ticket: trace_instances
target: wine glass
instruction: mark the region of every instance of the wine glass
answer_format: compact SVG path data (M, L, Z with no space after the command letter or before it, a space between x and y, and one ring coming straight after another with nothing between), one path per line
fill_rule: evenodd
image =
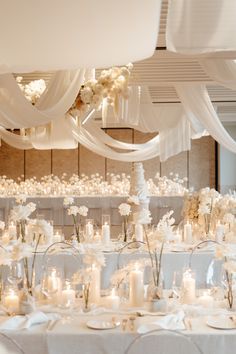
M9 274L7 278L7 279L10 284L17 285L17 286L21 283L22 283L24 275L23 262L13 261L10 266Z

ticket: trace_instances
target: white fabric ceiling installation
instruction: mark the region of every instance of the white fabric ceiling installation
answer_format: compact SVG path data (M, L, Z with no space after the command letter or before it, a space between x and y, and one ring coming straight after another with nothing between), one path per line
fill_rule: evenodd
M158 33L161 4L161 0L148 0L144 1L130 0L101 0L97 1L91 0L73 0L67 1L49 0L24 0L24 2L12 0L5 0L1 2L0 23L0 46L1 50L0 59L0 72L23 72L58 70L70 70L79 68L106 67L117 65L123 65L150 57L154 52Z
M191 139L198 138L209 133L221 144L231 151L236 152L236 144L223 127L211 102L205 85L198 83L176 83L175 88L181 101L179 105L153 105L147 88L136 85L132 86L129 101L120 99L120 110L115 117L104 103L101 112L104 126L120 123L143 132L156 132L160 133L145 144L128 144L109 137L93 120L93 114L84 124L81 118L79 124L68 113L83 83L94 76L94 71L88 67L100 67L123 64L150 56L155 48L161 8L161 0L150 0L143 2L132 0L121 0L118 5L116 0L102 0L95 6L93 0L83 2L83 11L78 12L82 2L73 0L70 5L63 0L58 8L56 0L48 1L25 0L29 8L20 16L22 5L14 2L14 13L12 13L13 0L5 1L0 16L0 44L1 48L0 63L0 123L0 136L8 144L21 149L67 149L76 148L79 143L96 153L112 159L124 161L138 161L150 159L157 156L163 161L174 155L191 148ZM236 2L232 0L225 1L217 0L170 0L167 23L167 46L169 50L187 54L223 51L234 51L236 47L236 39L229 34L234 33L235 27L234 15L236 8ZM23 95L12 74L13 71L23 72L50 69L56 70L47 87L35 106L31 105ZM236 89L236 63L232 60L200 58L199 62L210 77L218 83L232 89ZM26 134L18 135L6 129L26 128ZM51 19L56 7L58 16L52 26ZM62 21L67 15L70 21ZM40 19L44 16L43 27ZM37 8L37 18L33 15ZM59 70L66 68L70 70Z
M189 54L194 54L220 52L227 52L232 51L236 52L236 36L233 35L236 29L235 15L236 11L236 0L169 0L168 12L167 16L166 39L167 49L174 52Z

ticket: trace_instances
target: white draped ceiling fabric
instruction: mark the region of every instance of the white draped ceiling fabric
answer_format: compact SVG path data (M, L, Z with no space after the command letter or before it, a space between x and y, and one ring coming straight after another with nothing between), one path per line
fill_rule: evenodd
M22 7L22 3L9 0L2 3L0 18L0 136L8 144L21 149L35 148L40 149L67 149L76 148L79 143L96 153L112 159L124 161L136 161L147 160L160 155L161 162L180 152L191 149L191 139L198 138L209 133L220 143L230 150L236 153L236 143L228 134L222 125L212 104L205 85L197 83L176 83L175 88L181 101L179 105L153 105L147 87L132 86L129 101L120 99L120 111L115 117L104 103L102 113L104 126L114 123L120 123L144 132L156 132L160 133L145 144L128 144L109 137L94 121L94 112L89 112L89 119L80 119L79 123L67 113L74 101L82 84L94 74L91 67L104 67L124 64L151 56L155 48L160 16L161 0L136 1L132 0L101 0L95 4L93 0L82 1L72 0L69 7L67 1L61 1L59 6L56 0L46 1L26 0L27 11ZM236 0L169 0L169 5L166 34L167 48L172 51L188 54L199 54L211 52L236 51L236 37L232 36L235 26ZM30 72L36 70L56 70L45 91L34 107L24 97L11 72ZM234 61L220 59L201 59L199 63L213 80L231 89L236 89L236 65ZM26 134L18 135L6 129L26 128ZM56 9L57 17L53 16Z

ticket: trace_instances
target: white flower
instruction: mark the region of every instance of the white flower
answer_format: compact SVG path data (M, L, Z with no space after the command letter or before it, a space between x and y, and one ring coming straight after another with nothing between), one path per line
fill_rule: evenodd
M27 198L27 196L25 195L20 195L16 197L16 203L21 204L25 203Z
M223 222L226 223L233 223L235 219L234 215L230 213L226 213L223 218Z
M32 256L33 248L27 244L19 242L13 246L12 250L11 257L13 261L19 261L24 258L28 258Z
M118 208L119 208L119 212L121 216L126 216L130 215L131 211L131 206L129 204L125 203L121 203Z
M5 222L4 221L0 221L0 230L4 230L5 226Z
M41 233L45 236L46 240L46 243L49 243L49 240L50 242L53 235L53 227L48 221L39 219L40 220L36 220L35 226L39 228L39 233Z
M201 205L200 205L198 209L199 214L201 215L210 214L210 209L208 205L203 205L205 204Z
M68 215L72 215L76 216L79 212L79 208L76 206L70 206L68 209Z
M15 222L22 220L26 220L36 208L36 204L31 202L26 205L20 205L22 204L13 207L13 208L11 211L10 217L12 221L17 221Z
M84 102L86 104L90 104L92 100L93 96L93 92L91 88L89 87L84 87L84 88L80 90L80 97L83 103Z
M80 206L78 209L79 216L80 215L86 217L88 213L88 208L85 206Z
M74 202L74 198L72 197L65 197L63 203L64 206L68 206L73 204Z

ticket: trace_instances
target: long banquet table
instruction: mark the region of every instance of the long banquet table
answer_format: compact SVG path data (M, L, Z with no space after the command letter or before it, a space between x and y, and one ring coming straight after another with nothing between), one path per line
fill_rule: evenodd
M25 354L120 354L124 354L126 349L133 339L138 335L135 329L132 333L129 329L124 332L121 327L114 329L102 331L89 329L86 326L86 322L90 319L99 319L110 320L114 314L91 315L77 315L75 311L71 320L62 320L56 325L52 331L46 331L46 324L36 325L27 330L11 331L4 332L17 342L23 349ZM191 318L191 328L182 332L185 335L190 337L200 348L203 354L230 354L234 353L236 344L236 330L219 330L208 327L205 323L206 318L203 315L195 318ZM146 347L146 354L157 354L161 353L170 354L160 344L155 348L153 345L153 338L150 337ZM190 353L194 354L198 352L186 350L180 351L176 345L176 340L172 333L166 333L168 341L170 342L174 352L180 354L184 353L188 354ZM136 318L135 323L136 328L141 324L153 321L153 317ZM122 315L116 314L116 320L127 318L127 315ZM135 354L144 354L137 347ZM0 317L0 324L6 317Z
M128 263L132 259L141 259L148 256L148 253L143 251L133 253L130 251L122 253L119 257L119 252L108 252L104 253L106 264L102 269L101 276L101 286L104 290L109 287L112 274L120 267ZM173 252L166 250L163 255L162 265L165 288L169 289L172 285L174 272L180 272L189 267L190 252ZM206 275L208 267L214 255L213 251L203 249L194 253L192 259L192 269L196 275L196 282L198 287L205 287L206 281ZM63 271L66 278L69 278L72 274L78 270L80 266L80 262L70 255L66 254L59 254L55 255L51 255L48 260L48 264L59 268ZM36 277L37 279L42 272L43 266L43 254L38 254L36 260Z
M76 205L86 205L89 209L88 218L94 219L96 224L100 225L102 214L109 214L111 217L111 225L121 225L122 221L118 211L118 206L127 200L127 196L98 196L86 196L74 197ZM56 226L63 226L72 225L72 218L67 215L66 209L63 205L64 197L57 197L53 196L47 197L41 196L43 197L31 197L27 198L27 202L34 202L37 206L37 214L43 214L45 219L52 220ZM153 218L152 223L156 224L165 213L170 210L174 210L174 216L177 224L181 219L181 213L183 205L183 196L150 196L150 210ZM11 197L0 197L0 220L8 221L9 212L15 203L15 198ZM34 215L31 216L36 216L36 212Z

